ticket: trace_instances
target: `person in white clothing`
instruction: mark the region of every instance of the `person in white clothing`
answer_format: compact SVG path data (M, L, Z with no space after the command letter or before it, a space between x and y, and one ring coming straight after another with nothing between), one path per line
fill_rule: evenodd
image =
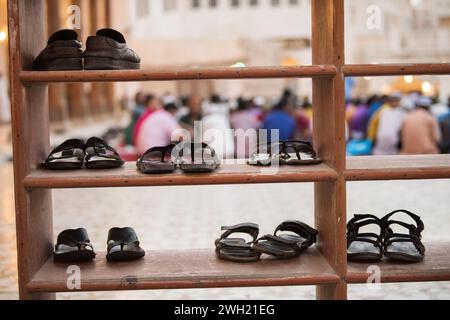
M404 118L406 114L401 105L401 95L393 95L389 100L388 105L381 111L376 138L375 146L373 152L376 155L394 155L399 153L400 141L400 134Z

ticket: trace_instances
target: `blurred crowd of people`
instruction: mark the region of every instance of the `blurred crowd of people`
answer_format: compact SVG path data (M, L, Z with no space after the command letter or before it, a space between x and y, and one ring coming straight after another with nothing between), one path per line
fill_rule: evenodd
M349 134L348 153L352 155L366 155L427 154L450 153L450 99L443 104L419 93L415 93L404 95L398 93L387 96L373 96L367 99L354 99L347 102L346 113Z
M210 143L222 158L248 158L253 151L252 146L261 141L261 136L248 134L265 128L266 140L297 140L312 141L313 115L313 107L308 97L300 98L287 88L278 98L270 100L261 96L249 98L241 97L235 100L227 100L215 94L206 99L193 96L179 98L168 93L160 97L150 94L138 93L135 98L130 123L125 132L125 144L133 147L137 154L142 154L151 147L163 146L186 138L186 131L193 141ZM347 102L346 107L348 150L349 155L369 155L424 154L450 153L450 100L444 104L438 104L429 97L418 94L405 95L393 94L389 96L373 96L367 99L358 98ZM272 137L273 132L278 132L278 137Z
M263 97L246 98L242 97L232 101L223 98L215 94L205 100L195 96L178 98L170 94L166 94L159 98L153 95L140 93L136 95L130 123L126 130L125 137L125 144L134 146L137 153L142 154L151 147L164 146L182 139L187 139L183 133L188 132L190 138L194 141L204 141L210 144L222 158L248 158L253 151L252 147L261 140L257 133L261 129L267 129L266 139L269 143L272 139L287 140L298 139L312 141L312 106L308 98L300 99L289 90L285 90L280 97L270 101ZM279 132L279 137L271 137L272 132Z

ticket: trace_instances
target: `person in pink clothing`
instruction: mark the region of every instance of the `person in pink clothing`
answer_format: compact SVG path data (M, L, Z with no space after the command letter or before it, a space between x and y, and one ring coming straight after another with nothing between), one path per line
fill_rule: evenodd
M416 108L405 117L402 129L402 145L401 154L438 154L439 150L438 146L441 138L440 128L437 120L433 116L430 111L431 99L427 97L420 97L416 104Z
M164 109L159 99L154 96L150 95L146 97L146 103L147 109L146 111L137 122L134 133L134 140L137 152L141 155L149 149L153 147L165 146L174 141L178 141L181 135L179 129L181 129L173 115L165 110Z

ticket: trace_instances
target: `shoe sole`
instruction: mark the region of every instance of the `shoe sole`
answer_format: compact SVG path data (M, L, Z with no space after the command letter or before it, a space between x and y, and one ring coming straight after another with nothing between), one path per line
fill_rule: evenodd
M89 57L84 59L84 70L115 70L140 69L140 63L134 63L129 61L123 60L119 60L108 58L98 58Z
M34 69L34 71L64 71L79 70L83 70L83 59L81 58L59 58L57 59L49 60L42 63L42 66L37 67L39 68Z

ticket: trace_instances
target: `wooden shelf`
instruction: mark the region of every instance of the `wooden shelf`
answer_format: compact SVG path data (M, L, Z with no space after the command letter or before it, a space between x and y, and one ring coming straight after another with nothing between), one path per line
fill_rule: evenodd
M62 188L119 187L188 185L209 185L232 184L273 183L327 181L333 181L337 179L337 173L325 164L298 167L292 166L282 166L278 168L278 172L272 175L274 168L265 168L252 166L245 164L224 164L215 172L211 174L186 174L178 170L174 173L170 174L146 175L138 172L135 163L129 162L123 168L111 170L104 170L94 171L85 169L73 171L51 171L38 169L34 171L24 179L23 183L26 188L52 188L57 189Z
M385 261L376 264L372 263L362 263L348 262L348 271L346 279L347 283L366 283L368 278L371 274L367 272L369 266L375 265L379 267L381 271L381 282L414 282L437 281L450 281L450 242L444 242L442 243L425 243L426 249L426 255L424 261L419 263L410 263L404 264Z
M76 82L107 82L154 81L198 80L209 79L246 79L269 78L304 78L327 77L333 77L337 74L337 70L335 66L327 65L316 65L312 66L271 67L245 67L241 68L223 67L194 68L168 69L130 70L84 71L51 71L47 72L31 71L21 71L18 78L25 84L40 83L48 83L63 82L67 83Z
M336 283L339 279L322 255L315 248L311 248L298 259L288 260L282 260L264 259L256 263L244 264L225 261L217 259L214 250L154 251L148 252L145 258L139 261L114 264L106 262L104 253L98 255L94 262L79 264L81 271L81 291L135 290L146 289L171 289L194 288L278 286L308 285ZM34 276L27 286L31 292L67 292L67 267L71 264L56 264L51 257Z
M419 155L417 156L379 156L351 157L347 158L347 170L343 173L347 181L390 180L423 179L450 179L450 155Z
M450 63L430 63L426 64L363 64L347 65L342 68L345 76L365 77L372 76L384 76L407 75L446 75L450 74Z

